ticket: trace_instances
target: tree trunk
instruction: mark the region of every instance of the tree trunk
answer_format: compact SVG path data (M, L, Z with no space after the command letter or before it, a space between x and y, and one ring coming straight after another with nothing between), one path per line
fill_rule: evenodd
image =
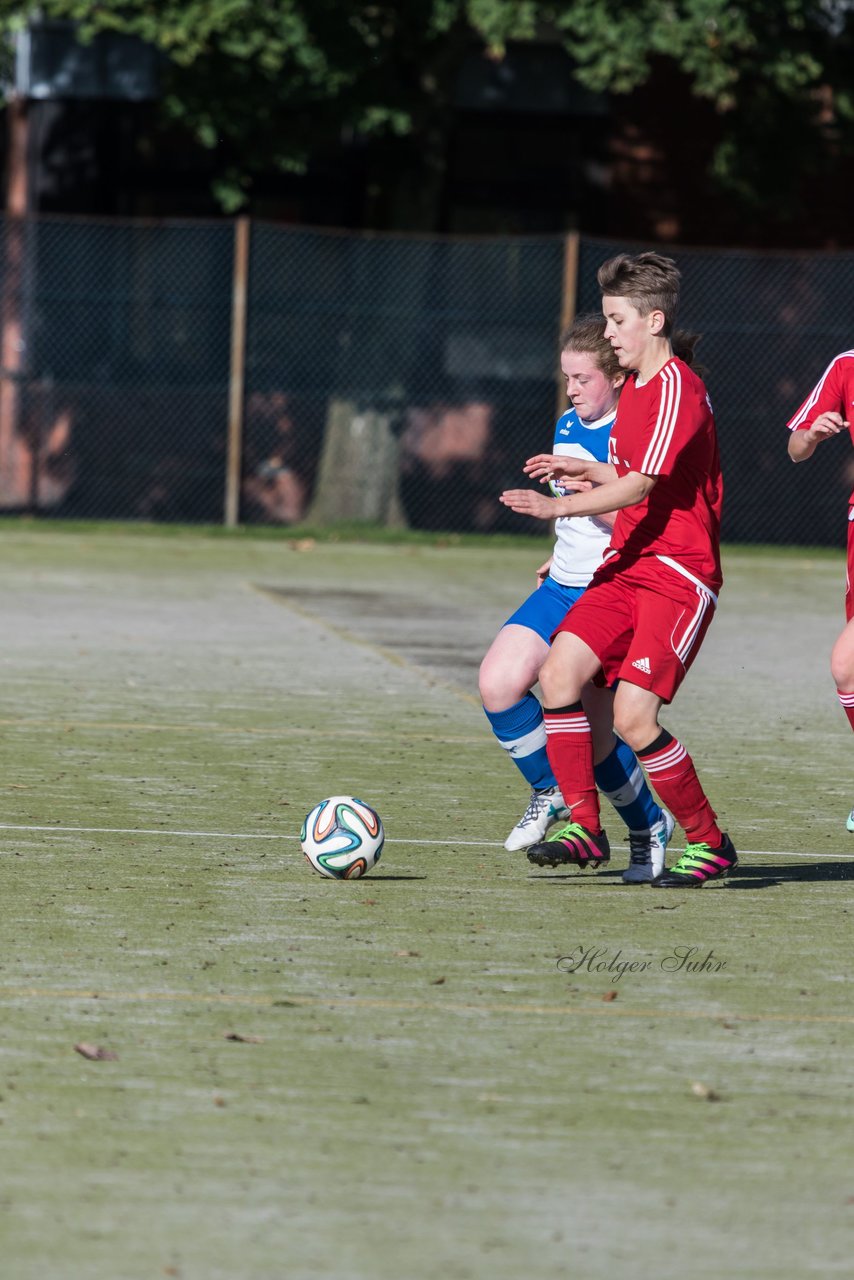
M406 522L399 496L398 445L392 426L392 415L368 408L360 409L351 401L333 399L329 403L323 447L312 504L307 518L309 522L323 525L356 521L398 528L405 526Z

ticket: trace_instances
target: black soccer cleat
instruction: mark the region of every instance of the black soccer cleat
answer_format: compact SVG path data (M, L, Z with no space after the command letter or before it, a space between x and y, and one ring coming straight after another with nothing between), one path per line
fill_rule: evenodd
M530 846L527 852L528 860L538 866L555 866L567 864L577 865L582 869L605 866L610 860L610 846L605 832L595 835L578 823L570 822L542 841Z
M738 864L737 853L729 836L724 833L722 845L718 848L713 848L706 842L688 843L684 852L678 862L655 882L656 887L701 887L710 881L724 879Z

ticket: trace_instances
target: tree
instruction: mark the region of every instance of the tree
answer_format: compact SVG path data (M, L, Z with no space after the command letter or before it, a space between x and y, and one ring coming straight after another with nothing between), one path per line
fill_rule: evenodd
M440 170L455 80L463 59L473 48L499 60L511 42L548 39L562 42L573 58L579 82L612 95L632 95L665 62L680 70L691 92L713 104L720 125L712 167L717 184L744 207L772 205L783 217L795 210L805 184L854 151L854 105L850 77L852 46L850 0L613 0L406 0L208 0L50 0L22 5L0 0L0 21L8 30L33 15L76 20L85 39L105 30L134 34L158 47L165 56L164 113L189 127L204 145L218 150L218 195L225 209L235 210L248 198L253 174L272 168L299 172L318 150L352 137L378 149L396 139L409 139L428 180Z
M746 209L775 207L778 215L794 214L807 183L854 153L854 100L850 72L852 45L851 3L847 0L653 0L638 0L629 7L616 0L575 0L555 21L577 62L579 79L590 88L626 95L648 81L660 60L669 60L686 75L693 93L712 102L720 118L713 172L720 186Z

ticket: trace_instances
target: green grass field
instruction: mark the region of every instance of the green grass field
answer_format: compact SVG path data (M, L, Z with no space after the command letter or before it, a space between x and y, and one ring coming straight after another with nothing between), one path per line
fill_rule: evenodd
M310 1280L644 1280L849 1275L854 1199L851 943L854 842L843 824L854 799L854 746L828 674L828 652L842 619L843 559L838 554L730 550L720 615L666 725L684 738L743 863L731 882L695 894L622 885L626 853L612 819L615 859L599 877L536 871L500 846L527 800L520 780L492 741L476 697L477 664L492 635L531 584L543 547L417 539L397 545L113 529L59 529L6 525L0 531L2 603L2 969L0 1241L4 1280ZM388 840L379 867L361 882L329 882L311 872L297 846L302 817L317 800L339 791L363 796L383 814ZM116 1055L90 1061L76 1044Z

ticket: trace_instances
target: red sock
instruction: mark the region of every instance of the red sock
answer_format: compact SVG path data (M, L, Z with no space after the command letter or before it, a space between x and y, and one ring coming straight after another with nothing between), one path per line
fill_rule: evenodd
M837 693L839 700L851 726L854 730L854 692L847 692L837 689Z
M547 742L547 755L565 803L571 810L572 821L580 823L593 834L600 834L601 830L598 793L594 778L592 737L588 720L580 701L568 707L543 710Z
M690 756L682 744L664 729L658 738L645 749L635 753L648 773L650 782L665 807L670 810L685 831L689 843L705 842L714 848L722 844L723 836L716 822L716 816L702 788Z

